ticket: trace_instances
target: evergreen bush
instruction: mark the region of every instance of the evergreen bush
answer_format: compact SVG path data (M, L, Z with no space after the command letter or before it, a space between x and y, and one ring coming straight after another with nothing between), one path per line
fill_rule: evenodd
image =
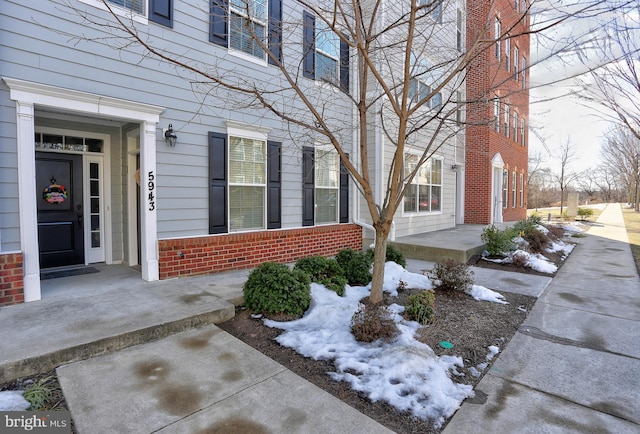
M301 270L309 275L311 281L321 284L335 292L340 296L344 296L347 281L342 268L335 259L331 259L320 256L303 257L295 263L294 270Z
M512 229L501 230L492 225L484 229L481 235L481 239L487 246L487 250L490 255L502 255L509 251L513 250L514 246L513 238L518 234Z
M246 307L256 312L271 314L281 313L298 316L302 315L309 307L311 298L310 291L310 277L301 270L291 270L287 265L273 262L265 262L251 272L243 287L244 298Z
M361 286L366 285L371 281L372 277L370 270L371 266L371 262L365 253L356 251L352 249L343 249L336 255L335 259L342 269L349 285L356 286Z

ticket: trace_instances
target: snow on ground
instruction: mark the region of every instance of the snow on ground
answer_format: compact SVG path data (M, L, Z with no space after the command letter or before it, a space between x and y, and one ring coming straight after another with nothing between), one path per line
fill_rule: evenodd
M433 420L435 425L439 426L458 409L465 398L474 395L472 386L452 382L451 375L459 375L456 367L463 367L462 358L452 356L436 356L430 347L414 339L415 332L419 326L418 322L404 320L401 315L404 308L394 304L389 308L401 334L392 341L367 343L356 341L350 330L350 321L361 299L369 295L370 287L346 287L345 297L341 297L319 284L311 283L312 300L310 308L302 318L288 322L264 321L267 326L285 330L277 339L281 345L292 348L303 355L318 360L333 360L337 372L329 373L336 380L349 382L353 389L366 394L373 402L384 401L401 411L407 411L419 418ZM400 280L406 283L408 288L420 288L429 289L433 286L426 276L409 272L397 264L389 261L385 266L384 290L396 294ZM476 291L482 299L491 298L500 303L501 295L482 287Z
M23 397L23 391L0 391L0 411L24 411L29 408L31 404Z
M475 300L488 301L503 304L509 304L504 299L502 295L485 287L477 285L473 285L472 289L469 293Z

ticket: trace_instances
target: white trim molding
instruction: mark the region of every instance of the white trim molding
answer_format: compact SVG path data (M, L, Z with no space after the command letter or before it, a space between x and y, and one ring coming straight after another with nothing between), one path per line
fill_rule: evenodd
M10 99L16 102L16 111L19 203L21 248L24 258L24 287L25 301L39 300L41 296L39 269L39 250L37 234L37 215L35 175L34 116L35 107L50 107L66 111L71 115L75 113L139 123L144 134L141 140L141 169L145 172L156 173L156 125L164 108L152 105L125 100L6 77L1 77L10 90ZM143 244L142 278L151 281L159 279L157 247L157 212L145 212L142 217ZM142 191L148 194L148 187Z

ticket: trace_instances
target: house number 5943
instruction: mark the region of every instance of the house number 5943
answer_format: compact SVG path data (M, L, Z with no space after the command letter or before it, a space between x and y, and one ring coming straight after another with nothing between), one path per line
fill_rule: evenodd
M155 197L154 193L155 185L155 177L153 171L149 171L151 172L148 172L148 191L149 189L148 198L148 207L149 211L151 211L155 210Z

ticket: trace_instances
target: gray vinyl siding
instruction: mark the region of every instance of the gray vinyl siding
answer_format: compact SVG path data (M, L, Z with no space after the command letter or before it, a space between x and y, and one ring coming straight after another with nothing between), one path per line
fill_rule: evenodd
M4 88L0 88L0 95L0 219L0 252L20 251L20 233L18 189L17 151L15 146L16 136L16 119L15 104L9 100L9 92Z
M98 26L84 22L66 3L101 20L109 18L106 12L75 0L68 1L27 2L20 0L5 0L0 18L0 58L3 76L96 94L165 107L157 131L157 178L156 182L158 234L159 239L208 235L208 131L226 132L225 119L270 128L269 140L283 141L282 228L292 228L301 226L301 150L309 135L299 128L287 128L275 116L250 108L228 107L225 92L215 91L208 95L192 87L190 81L203 79L190 72L141 55L139 48L131 46L116 49L99 40L83 40L69 36L86 34L90 39L108 36ZM247 75L277 84L279 75L274 67L245 60L209 42L209 0L174 1L173 29L150 22L148 26L136 24L146 39L181 56L186 63L199 66L221 64L241 70ZM1 83L0 123L3 143L0 149L3 188L0 194L0 247L3 251L20 250L18 221L15 122L15 103L9 100L6 85ZM111 151L111 177L113 248L114 261L123 260L127 236L126 194L127 154L122 128L130 124L131 119L113 120ZM286 36L294 43L285 46L283 57L295 63L300 60L302 32L299 28ZM160 131L172 123L179 140L174 148L167 147ZM351 112L330 109L327 115L331 122L342 122ZM284 2L284 20L301 19L302 10L293 10ZM92 124L92 118L80 117L78 129L85 130ZM334 92L331 104L340 107L341 92ZM54 121L57 128L69 128L64 122ZM318 87L310 80L305 84L313 91ZM350 151L351 145L347 140L345 148Z

